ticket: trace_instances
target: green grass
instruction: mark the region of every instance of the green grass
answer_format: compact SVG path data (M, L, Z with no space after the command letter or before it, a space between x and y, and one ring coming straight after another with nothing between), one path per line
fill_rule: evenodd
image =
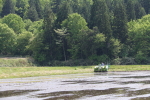
M35 65L31 62L33 62L33 59L31 58L20 58L10 57L6 57L4 58L0 58L0 67L21 67L19 66L23 67L32 66Z
M31 58L23 58L7 57L9 58L5 57L4 58L0 58L0 79L7 78L13 78L30 77L39 76L56 75L69 74L86 73L93 73L94 71L94 66L78 66L70 67L66 66L60 67L36 67L34 63L33 64L34 60ZM111 65L108 71L108 72L115 71L142 71L149 70L150 72L150 65Z
M7 78L13 78L30 77L39 76L56 75L70 74L85 73L93 73L94 71L94 66L79 66L69 67L65 66L63 67L0 67L0 79ZM111 65L109 70L108 71L108 72L117 71L150 71L150 65Z
M0 67L0 79L7 78L13 78L28 77L39 76L54 75L70 74L84 73L88 73L93 72L93 66L76 66L74 67Z
M108 71L150 71L150 65L111 65Z

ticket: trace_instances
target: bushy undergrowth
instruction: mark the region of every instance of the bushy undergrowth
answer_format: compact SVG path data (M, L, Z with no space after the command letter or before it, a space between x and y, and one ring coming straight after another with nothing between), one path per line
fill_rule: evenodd
M124 58L119 58L112 60L112 64L117 65L132 65L136 64L135 59L133 58L126 57Z
M15 58L11 57L6 57L4 58L0 58L0 67L25 67L34 66L34 62L33 64L34 60L31 58L17 58L13 57Z
M92 65L96 65L97 63L91 60L87 60L79 59L78 60L74 60L60 61L51 61L47 63L44 63L48 66L85 66Z

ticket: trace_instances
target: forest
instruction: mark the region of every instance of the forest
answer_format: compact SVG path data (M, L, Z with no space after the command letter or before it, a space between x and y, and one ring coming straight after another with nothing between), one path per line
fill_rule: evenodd
M150 4L150 0L0 0L0 56L20 56L22 57L29 56L33 57L36 62L40 65L53 66L64 66L87 65L91 65L98 64L102 62L112 64L120 64L124 65L135 64L150 64Z

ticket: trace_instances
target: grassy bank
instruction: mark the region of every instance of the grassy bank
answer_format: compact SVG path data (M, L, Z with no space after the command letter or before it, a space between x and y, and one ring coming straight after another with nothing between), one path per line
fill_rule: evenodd
M38 76L55 75L69 74L86 73L93 73L94 69L94 66L76 66L74 67L0 67L0 79L7 78L12 78L29 77ZM146 70L150 71L150 65L111 65L109 70L108 70L109 72L116 71L148 71Z
M111 65L109 71L150 71L150 65Z
M12 78L27 77L39 76L54 75L70 74L85 73L93 72L93 66L79 66L77 67L0 67L0 79L7 78Z
M33 59L28 57L28 58L5 57L1 57L0 60L0 79L7 78L12 78L29 77L38 76L55 75L69 74L84 73L90 73L94 72L94 66L83 66L67 67L68 66L60 67L39 67L35 66L34 61ZM140 71L149 70L150 72L150 65L111 65L109 70L108 70L109 72L114 71ZM33 67L28 67L31 66Z
M32 58L28 57L23 57L25 58L21 57L0 57L0 67L23 67L34 66L34 60Z

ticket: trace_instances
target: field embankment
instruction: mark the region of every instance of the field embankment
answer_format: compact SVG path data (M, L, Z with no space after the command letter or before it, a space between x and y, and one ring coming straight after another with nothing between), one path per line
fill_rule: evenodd
M17 58L11 57L13 58L0 58L0 79L5 78L12 78L29 77L39 76L54 75L70 74L85 73L90 73L94 72L94 66L75 66L73 67L65 66L59 67L61 66L55 67L48 67L50 66L44 67L38 67L33 63L33 59L31 58ZM150 65L111 65L109 70L108 70L109 72L114 71L150 71Z
M34 64L34 60L32 58L28 57L22 58L24 57L0 57L0 67L27 67L36 65Z
M77 67L0 67L0 79L5 78L14 78L27 77L42 76L51 75L55 75L70 74L84 73L88 73L93 72L93 67L91 66L79 66Z
M150 65L111 65L110 69L108 70L111 71L150 71Z
M0 67L0 79L5 78L12 78L29 77L39 76L56 75L69 74L86 73L93 73L94 71L94 66L77 66L71 67L67 66L59 67L38 67L34 66L36 67ZM108 70L109 72L116 71L150 71L150 65L111 65L109 70Z

